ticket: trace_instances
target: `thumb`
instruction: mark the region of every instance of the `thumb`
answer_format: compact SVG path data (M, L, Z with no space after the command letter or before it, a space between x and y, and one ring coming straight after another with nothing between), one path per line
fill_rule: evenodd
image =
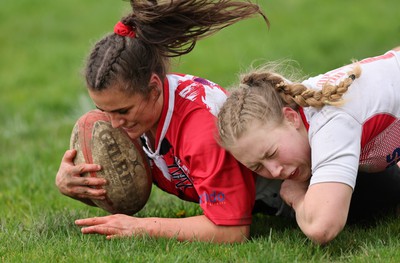
M69 149L71 150L67 150L64 154L63 158L62 159L63 162L73 162L73 160L75 157L77 153L78 152L74 149Z

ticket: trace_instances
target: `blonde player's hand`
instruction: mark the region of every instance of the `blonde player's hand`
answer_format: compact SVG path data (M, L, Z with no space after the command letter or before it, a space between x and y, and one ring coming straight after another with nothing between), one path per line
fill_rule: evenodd
M290 206L294 208L294 205L297 200L302 200L304 197L307 191L309 183L308 181L302 182L291 180L286 180L282 183L281 187L280 194L283 200Z

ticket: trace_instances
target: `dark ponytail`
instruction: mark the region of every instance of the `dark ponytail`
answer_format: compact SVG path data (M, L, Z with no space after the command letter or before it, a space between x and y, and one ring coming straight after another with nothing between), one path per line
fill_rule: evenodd
M241 20L257 15L261 15L269 27L269 22L259 6L248 1L214 0L163 0L157 1L131 0L132 12L120 21L134 32L134 37L128 36L122 36L115 33L108 35L97 43L89 57L86 69L86 78L88 87L96 92L107 88L113 84L133 93L139 92L145 95L149 93L148 84L150 77L154 73L164 80L169 64L169 58L189 53L195 47L196 41L213 34L220 30Z

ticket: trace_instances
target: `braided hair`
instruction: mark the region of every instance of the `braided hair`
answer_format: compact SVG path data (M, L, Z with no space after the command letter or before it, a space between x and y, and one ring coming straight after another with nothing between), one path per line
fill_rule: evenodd
M116 84L129 92L134 93L138 92L147 96L150 91L147 87L152 73L157 74L163 81L169 66L170 58L187 54L194 48L197 40L213 34L222 29L241 20L257 15L261 15L269 27L269 22L259 6L248 1L211 0L131 0L132 12L120 21L134 32L133 36L124 36L114 33L108 34L96 44L88 58L85 72L87 85L92 91L100 91Z
M264 67L246 74L241 77L241 82L238 88L233 90L221 109L218 115L218 126L219 136L218 140L222 147L229 149L247 130L249 124L255 120L264 122L273 122L279 125L284 119L282 108L286 106L298 111L299 106L304 107L313 107L320 108L326 105L341 105L343 102L342 97L354 80L361 75L361 67L356 63L354 67L349 73L348 77L341 81L338 85L334 85L326 83L321 90L316 90L310 89L300 83L291 83L278 74Z

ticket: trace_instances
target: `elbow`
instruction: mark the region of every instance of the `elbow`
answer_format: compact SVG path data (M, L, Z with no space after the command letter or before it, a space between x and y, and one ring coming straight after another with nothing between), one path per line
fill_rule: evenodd
M236 237L230 242L228 243L243 243L247 241L248 240L249 240L250 235L249 230L247 233L243 233L243 231L240 235L236 235L238 236Z
M318 222L320 223L315 223L311 226L305 231L304 232L307 237L315 243L319 245L324 245L330 242L337 237L339 233L344 229L345 223L331 222Z
M240 226L236 227L224 227L230 229L223 236L223 237L218 240L214 240L214 242L221 243L231 244L238 243L243 243L247 241L249 239L250 235L250 226Z
M246 242L248 239L248 237L243 236L240 236L236 237L232 238L232 237L228 239L220 240L217 242L215 243L224 244L238 244Z

